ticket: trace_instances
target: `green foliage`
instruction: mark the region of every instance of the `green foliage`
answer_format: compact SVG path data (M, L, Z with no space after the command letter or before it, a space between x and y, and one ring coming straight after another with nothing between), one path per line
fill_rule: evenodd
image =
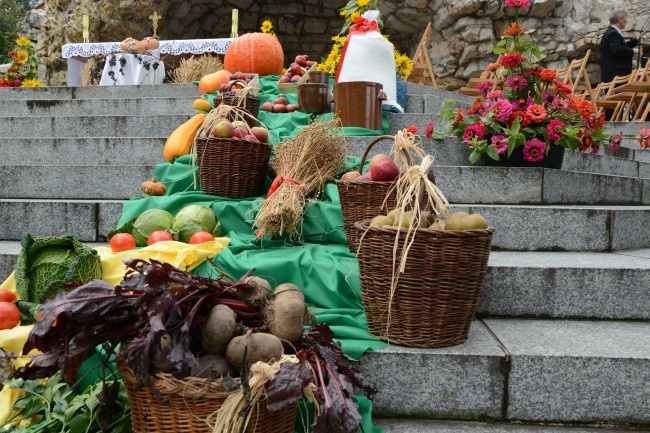
M16 27L18 22L22 20L26 13L31 8L40 3L38 0L0 0L0 64L9 63L11 60L7 54L9 50L13 49L15 44L15 40L18 36Z

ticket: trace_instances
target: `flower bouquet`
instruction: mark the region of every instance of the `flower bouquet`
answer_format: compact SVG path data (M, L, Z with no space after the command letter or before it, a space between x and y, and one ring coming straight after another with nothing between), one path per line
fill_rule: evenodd
M562 157L565 149L597 153L601 144L605 140L604 127L604 113L599 115L593 103L576 97L567 84L559 80L555 70L544 68L538 65L541 54L532 36L533 30L526 31L518 22L520 10L530 6L530 0L506 0L504 5L514 8L514 19L492 52L500 56L493 68L501 68L503 79L482 83L479 88L481 93L468 110L447 107L442 114L442 118L447 120L447 130L471 147L470 161L473 165L482 158L488 165L493 160L524 166L544 164L550 153L558 153ZM522 159L520 164L511 162L518 157Z
M43 87L43 85L37 78L38 59L35 54L35 48L33 44L28 38L22 36L16 39L16 49L7 52L12 60L5 78L0 80L0 87Z

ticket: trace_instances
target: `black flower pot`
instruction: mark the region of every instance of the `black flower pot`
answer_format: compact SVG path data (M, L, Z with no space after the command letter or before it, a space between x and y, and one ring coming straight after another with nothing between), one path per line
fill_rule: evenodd
M545 158L538 162L530 162L525 160L523 154L523 146L515 148L510 157L506 155L500 155L500 160L495 160L491 158L486 154L482 154L479 160L479 165L489 166L512 167L535 167L560 169L562 166L565 150L562 146L552 144Z

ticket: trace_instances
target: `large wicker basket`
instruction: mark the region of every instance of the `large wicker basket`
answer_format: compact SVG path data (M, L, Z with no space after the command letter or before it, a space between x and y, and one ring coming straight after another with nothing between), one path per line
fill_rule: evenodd
M391 182L382 182L378 181L368 182L360 182L336 180L342 211L344 228L349 246L352 252L356 252L358 245L358 239L354 224L358 221L372 218L380 214L385 214L395 207L396 197L395 181ZM394 140L395 136L385 135L376 138L370 142L362 156L358 172L362 172L366 159L372 147L383 140ZM410 162L410 157L406 155Z
M398 227L370 226L368 220L356 222L355 227L360 243L358 258L361 283L362 299L368 323L369 332L380 339L404 346L430 348L458 345L466 341L469 329L475 313L486 272L493 232L493 228L458 231L444 231L425 229L416 229L414 239L409 251L404 272L399 274L398 285L391 300L390 285L393 266L393 251ZM407 230L401 228L398 252L403 248Z
M266 192L266 179L272 148L272 144L229 138L196 138L196 152L202 193L229 198L239 198L256 197L262 195Z
M228 395L227 391L222 386L220 379L212 380L192 377L179 380L168 374L156 373L153 384L166 401L156 399L149 388L137 389L135 377L130 369L123 365L119 365L119 370L124 379L130 405L133 433L212 433L213 429L205 420L219 410ZM254 410L245 433L290 433L294 431L297 408L295 404L273 413L267 409L265 403L261 402ZM212 420L217 419L213 415Z

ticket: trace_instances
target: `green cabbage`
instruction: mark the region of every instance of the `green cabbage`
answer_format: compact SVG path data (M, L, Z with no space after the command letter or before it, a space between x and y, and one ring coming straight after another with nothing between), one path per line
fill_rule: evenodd
M21 250L18 257L15 273L16 289L22 301L40 304L46 299L54 296L59 290L63 290L66 283L84 283L101 278L102 273L100 258L95 250L83 244L70 236L50 237L34 237L25 233L21 243Z
M171 232L175 239L182 242L188 243L193 234L200 231L205 231L210 233L217 237L221 235L221 225L214 211L209 207L201 205L190 205L181 209L176 215L175 220L171 228Z
M168 231L171 229L174 222L174 217L167 211L160 209L150 209L145 211L134 219L131 234L136 238L137 246L146 246L150 235L155 231Z

